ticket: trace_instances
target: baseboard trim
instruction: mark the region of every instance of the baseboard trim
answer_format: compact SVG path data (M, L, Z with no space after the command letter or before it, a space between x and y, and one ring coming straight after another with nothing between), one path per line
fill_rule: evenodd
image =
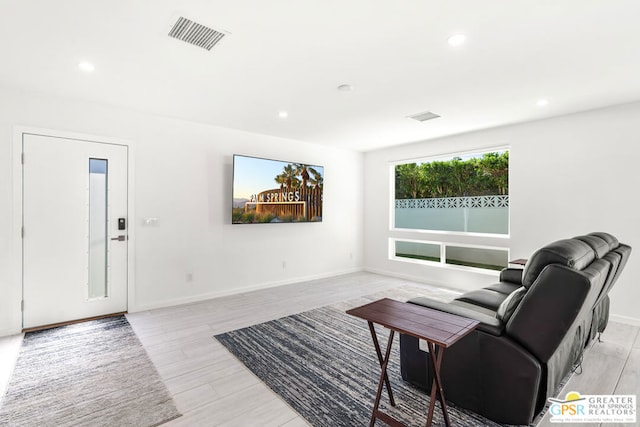
M267 289L282 286L290 285L296 283L304 282L364 271L359 267L323 274L299 277L294 278L281 281L268 282L237 288L220 291L206 293L187 297L164 301L137 305L129 308L128 312L131 313L195 303L207 300L243 293Z
M612 314L610 314L610 321L619 322L617 323L622 323L634 326L640 326L640 318L638 318L627 316Z
M19 328L12 328L4 329L0 330L0 338L16 335L22 334L21 329L21 328L17 327Z
M401 274L394 272L377 269L367 268L363 268L362 272L363 271L375 274L377 274L415 282L422 283L442 289L450 291L457 295L469 291L469 289L456 288L451 286L447 283L437 281L433 280L428 280L423 277L405 274Z

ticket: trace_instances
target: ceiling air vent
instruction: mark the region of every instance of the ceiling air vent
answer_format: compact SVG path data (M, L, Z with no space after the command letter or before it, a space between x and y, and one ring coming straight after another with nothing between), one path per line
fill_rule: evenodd
M197 23L183 17L179 17L177 21L173 26L168 34L169 36L205 49L209 51L225 36L225 33L217 31L213 29Z
M439 115L431 112L426 111L428 112L419 113L412 115L406 117L422 122L440 117Z

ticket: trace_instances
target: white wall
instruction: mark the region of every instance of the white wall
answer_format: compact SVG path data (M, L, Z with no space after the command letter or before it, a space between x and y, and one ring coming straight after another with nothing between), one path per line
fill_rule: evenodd
M444 269L388 260L388 237L452 241L451 237L415 232L389 232L389 161L507 145L511 147L510 187L511 233L509 238L461 238L454 241L510 247L512 258L526 258L538 247L553 240L597 230L608 231L635 248L625 272L611 293L614 318L640 323L635 303L640 299L638 251L640 240L638 184L640 103L484 131L362 154L299 142L159 117L115 108L0 88L0 336L21 330L21 282L13 272L20 247L12 244L19 218L13 218L13 168L19 166L12 161L13 125L20 125L82 133L132 141L135 164L135 218L130 222L135 229L135 293L130 310L174 304L235 292L356 270L364 266L370 270L466 290L480 287L495 280L495 275L470 273L456 269ZM325 166L324 221L320 224L286 224L230 225L232 154L236 153L303 162ZM158 227L142 226L143 217L159 217ZM187 282L186 273L193 273L194 282Z
M451 241L452 237L429 233L389 231L389 193L390 185L389 162L399 160L506 145L510 146L510 235L507 239L460 237L461 242L510 247L510 258L527 258L537 248L552 241L594 231L606 231L618 237L620 241L631 245L635 250L624 272L611 293L613 318L640 324L637 302L640 298L640 257L640 201L639 192L640 144L640 102L556 118L498 128L376 151L365 154L365 226L364 241L366 269L466 290L481 287L495 280L495 275L464 272L454 269L433 267L388 260L388 237Z
M13 127L19 125L88 134L132 141L135 166L135 218L130 218L130 226L135 227L135 269L134 298L129 307L131 311L174 304L257 288L357 270L362 268L362 154L295 141L220 128L54 97L22 92L11 88L0 89L0 336L21 331L21 283L15 267L21 248L12 244L19 218L13 218L13 168L20 167L12 161ZM231 198L232 157L234 153L321 165L325 168L324 214L322 223L231 225ZM143 217L159 218L156 228L142 225ZM187 273L193 273L193 282L187 282Z

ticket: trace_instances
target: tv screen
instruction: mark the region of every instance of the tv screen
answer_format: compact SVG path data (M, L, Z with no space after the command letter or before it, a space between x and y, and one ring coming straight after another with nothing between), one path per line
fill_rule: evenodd
M239 155L233 155L233 187L232 224L279 223L304 222L322 222L322 209L324 168L320 166Z

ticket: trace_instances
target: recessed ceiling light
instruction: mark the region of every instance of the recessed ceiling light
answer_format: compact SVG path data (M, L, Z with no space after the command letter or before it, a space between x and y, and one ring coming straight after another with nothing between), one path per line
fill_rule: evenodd
M282 118L286 118L288 117L288 113L285 111L280 111L278 114L279 117Z
M541 98L542 99L538 99L536 103L537 106L542 107L546 106L550 103L549 102L547 99Z
M95 67L92 63L84 61L78 64L79 69L86 72L91 72L95 71Z
M464 44L466 40L466 36L463 34L455 34L448 38L448 44L452 46L460 46Z
M353 86L352 86L348 84L342 84L338 86L337 85L337 90L345 92L348 92L353 90Z

